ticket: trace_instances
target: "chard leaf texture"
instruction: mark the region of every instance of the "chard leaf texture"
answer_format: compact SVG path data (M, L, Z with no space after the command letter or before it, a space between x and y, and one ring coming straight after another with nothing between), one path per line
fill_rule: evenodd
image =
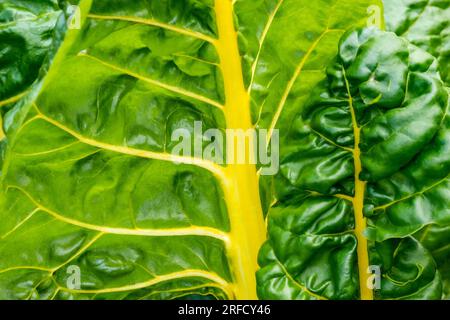
M0 4L0 99L4 136L0 144L0 299L46 300L83 299L300 299L304 300L353 299L450 299L450 120L448 115L449 95L449 0L433 1L331 0L3 0ZM228 131L265 130L264 151L275 154L273 142L278 142L279 170L273 175L262 174L263 162L227 163L220 160L240 150L227 144L208 156L211 129L224 134L229 143ZM202 128L200 140L188 144L189 154L178 154L177 131L196 136L198 122ZM251 147L242 156L250 160Z

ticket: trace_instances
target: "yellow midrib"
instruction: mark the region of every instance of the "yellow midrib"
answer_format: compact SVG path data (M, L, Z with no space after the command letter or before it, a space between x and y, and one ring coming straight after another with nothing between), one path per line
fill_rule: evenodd
M357 248L358 262L360 285L360 294L362 300L373 300L373 291L368 287L369 267L368 246L366 237L363 234L366 228L366 219L363 214L364 198L366 182L360 180L359 176L362 170L359 145L360 139L360 129L357 125L354 130L355 142L354 156L355 174L355 194L353 200L353 204L355 219L355 232L358 242Z
M227 183L224 187L224 192L231 223L229 254L231 262L231 266L235 279L234 291L236 299L257 299L255 274L258 268L257 263L258 252L265 239L265 226L260 201L256 166L249 164L228 164L226 171ZM250 111L249 96L244 84L241 63L241 58L239 53L237 33L235 29L233 15L233 5L231 0L215 0L215 9L219 38L215 43L220 60L220 66L224 80L224 86L226 102L224 109L225 118L229 129L241 129L245 130L253 128Z
M257 299L255 274L258 268L257 257L259 250L265 240L265 226L260 201L256 166L251 164L230 164L224 169L202 160L189 161L185 158L175 159L171 156L124 147L114 146L87 138L80 135L40 112L37 105L38 117L53 124L69 133L82 142L100 148L138 156L170 161L176 161L198 165L213 172L220 180L222 185L230 219L231 229L225 242L235 283L230 284L215 278L211 279L225 288L229 298L246 299ZM244 84L237 35L234 25L232 0L215 0L215 9L219 38L212 41L217 49L220 60L220 67L224 80L224 87L226 102L223 109L228 129L241 129L245 130L253 128L250 112L249 95ZM210 273L200 273L187 270L184 272L176 273L176 277L199 276L209 277ZM185 230L170 230L171 233L175 232L190 233L194 231L204 234L205 230L194 230L190 228ZM110 230L101 229L100 232L122 232L127 233L131 230ZM154 281L140 284L138 286L150 286ZM210 235L216 236L216 233L206 229ZM210 100L204 101L216 107ZM126 289L136 288L136 286L131 286ZM83 225L83 227L93 227L90 225ZM100 18L95 15L90 18ZM171 87L167 89L179 90ZM181 94L188 94L184 90ZM247 152L252 149L247 147ZM203 100L196 96L197 100ZM170 281L170 277L164 279ZM211 41L208 37L207 41Z
M366 228L366 219L364 216L363 212L366 183L359 178L362 170L361 151L359 146L361 141L361 129L358 124L356 114L353 103L353 99L351 95L349 83L345 75L345 70L343 70L344 74L347 92L349 99L349 104L352 120L352 124L354 135L354 148L353 152L354 162L354 179L355 187L354 196L352 200L355 219L355 234L358 243L357 245L358 267L359 276L360 298L363 300L373 300L373 291L368 287L369 271L369 262L367 238L363 235Z

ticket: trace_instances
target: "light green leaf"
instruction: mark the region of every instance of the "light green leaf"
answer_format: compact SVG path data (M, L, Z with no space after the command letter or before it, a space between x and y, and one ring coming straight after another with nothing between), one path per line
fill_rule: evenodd
M32 39L38 47L52 42L55 50L18 51L31 59L35 72L47 54L41 74L26 96L7 108L4 123L6 137L1 146L0 235L0 299L437 299L448 294L447 238L449 219L448 183L449 161L448 95L439 75L446 55L439 55L440 65L431 55L391 33L366 27L374 5L383 14L381 0L307 0L80 0L79 7L80 28L67 28L63 14L51 38L45 31ZM221 162L231 149L221 148L218 157L199 157L196 153L172 155L178 144L171 137L180 128L193 135L200 121L204 132L208 129L268 129L268 139L280 129L280 172L274 177L261 175L258 164L225 164ZM9 0L0 6L0 20L18 7L22 13L13 17L23 28L15 31L21 38L35 23L52 28L38 13L52 9L79 14L50 0L29 6L29 1ZM37 79L28 74L16 73L29 82L11 81L15 66L7 64L5 86L14 95ZM381 268L381 288L367 288L369 265ZM210 137L200 136L201 151L206 150ZM24 12L33 16L27 23L20 15ZM188 145L189 151L195 151L195 143ZM19 41L9 46L17 49Z

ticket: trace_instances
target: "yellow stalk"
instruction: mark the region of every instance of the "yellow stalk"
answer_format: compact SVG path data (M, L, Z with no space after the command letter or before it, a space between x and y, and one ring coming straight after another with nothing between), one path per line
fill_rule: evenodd
M257 269L257 256L260 248L265 239L265 226L260 202L256 166L248 164L228 164L226 171L227 183L224 187L225 198L228 208L231 224L229 253L232 263L232 271L235 277L235 299L257 299L255 273ZM220 65L223 72L226 101L224 111L227 124L227 128L248 130L252 128L248 94L244 84L236 31L234 26L232 0L216 0L215 8L219 37L216 45L220 59ZM245 148L247 152L245 159L251 159L248 151L252 148ZM234 150L239 153L244 150Z
M355 187L355 193L353 199L352 198L355 220L355 233L358 243L357 248L358 266L360 285L360 296L362 300L373 300L373 291L368 287L369 273L369 262L367 238L365 237L363 233L366 228L366 219L363 213L364 200L366 185L365 181L360 180L360 174L362 170L361 153L359 145L361 140L361 129L357 122L356 114L353 103L353 99L351 95L348 81L346 80L347 91L349 98L349 103L352 119L352 123L354 135L354 148L353 152L354 160L354 167L355 175L354 179Z

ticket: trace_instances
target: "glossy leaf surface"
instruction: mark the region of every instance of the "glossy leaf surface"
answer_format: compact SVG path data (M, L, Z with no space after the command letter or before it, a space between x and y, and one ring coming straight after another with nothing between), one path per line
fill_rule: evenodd
M369 0L306 1L302 0L135 0L81 0L80 5L80 28L68 29L48 71L5 116L6 139L2 143L0 219L0 299L175 299L179 298L254 299L438 299L446 296L449 282L447 246L449 218L448 94L440 78L445 55L436 55L437 59L393 34L366 28L369 11L375 5L381 10L381 1ZM281 135L281 168L277 177L261 176L256 165L223 165L212 158L171 154L176 146L171 136L180 128L192 134L197 120L207 129L268 129L269 138L277 128ZM381 289L367 289L368 265L381 269ZM9 0L12 8L28 2ZM23 84L6 80L13 89ZM11 10L0 8L0 18ZM203 149L210 138L202 136ZM35 3L57 5L52 0ZM26 51L36 60L39 55Z
M450 1L430 1L426 2L418 1L401 1L396 3L395 10L390 10L395 3L387 1L385 3L386 9L385 13L387 28L410 41L428 52L437 58L441 75L445 82L447 87L450 85L449 75L448 71L450 58L449 52L450 34ZM414 236L420 241L431 251L439 267L440 271L443 276L445 294L447 298L450 293L448 276L450 271L449 267L450 255L450 249L448 240L450 236L449 222L443 223L430 225L419 232ZM445 149L438 149L445 154L449 152ZM443 211L448 213L448 207L444 206Z
M258 273L260 296L265 298L334 299L441 299L444 281L431 251L412 237L416 232L430 225L448 225L450 214L448 175L450 170L449 161L448 93L439 76L436 60L432 56L391 33L367 29L360 29L346 34L341 40L336 62L327 69L327 77L300 108L282 145L281 172L273 183L275 201L268 213L269 237L260 254L259 262L262 268ZM380 286L370 290L372 269L381 272Z
M40 68L51 51L57 36L55 29L58 20L62 14L63 10L56 1L49 0L41 1L22 1L4 0L0 5L0 41L1 45L0 66L0 104L5 105L17 100L36 79L38 77Z
M406 38L412 43L428 52L437 58L439 63L439 70L444 81L449 85L450 81L450 0L432 0L428 1L408 0L391 1L384 0L386 25L387 30L394 32L398 35Z

